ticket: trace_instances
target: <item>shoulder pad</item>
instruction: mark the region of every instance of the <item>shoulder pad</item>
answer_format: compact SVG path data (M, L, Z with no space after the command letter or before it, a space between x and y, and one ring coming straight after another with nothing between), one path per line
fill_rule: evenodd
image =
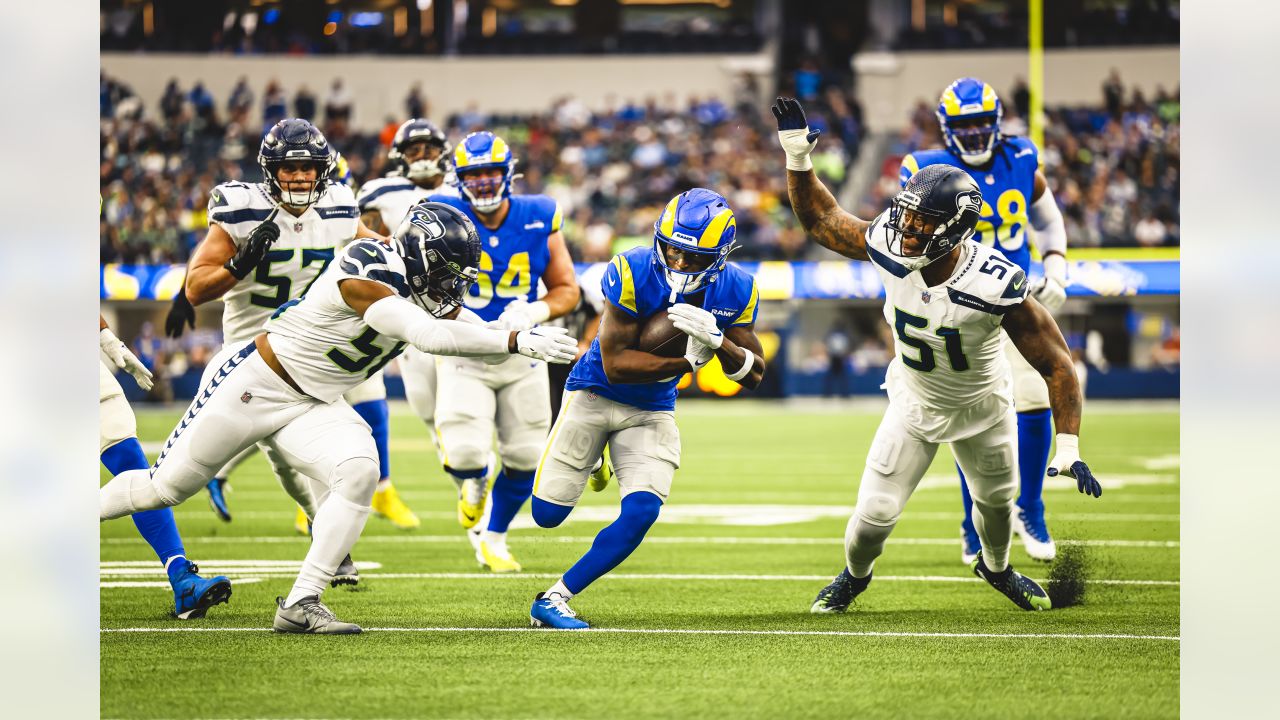
M274 208L274 203L262 192L259 186L237 182L219 184L211 191L208 204L209 222L225 225L234 225L247 222L259 223L265 220Z
M361 187L356 197L357 203L362 210L380 196L390 193L408 189L414 187L412 182L400 177L385 177L372 180Z
M371 239L361 239L348 244L339 255L337 265L341 273L347 277L371 280L388 286L401 297L409 298L410 292L408 283L406 279L403 261L394 250Z
M1023 270L994 250L985 246L978 245L973 260L974 265L967 282L961 283L962 287L947 287L949 298L956 304L1000 316L1024 301L1027 295L1029 283Z

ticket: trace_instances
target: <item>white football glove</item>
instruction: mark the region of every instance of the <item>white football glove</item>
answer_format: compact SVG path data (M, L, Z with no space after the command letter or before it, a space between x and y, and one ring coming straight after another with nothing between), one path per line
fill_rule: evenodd
M1043 260L1044 277L1037 281L1030 290L1030 295L1047 308L1051 313L1055 313L1062 307L1066 300L1066 287L1068 283L1066 277L1066 260L1060 253L1051 253Z
M549 309L546 303L540 300L530 304L522 298L518 298L507 305L497 322L502 327L509 330L522 331L533 327L538 324L547 320L549 316Z
M717 350L722 346L724 338L723 333L719 328L713 315L704 309L685 303L678 303L668 308L668 315L675 327L693 339L707 346L712 350Z
M710 362L715 354L715 349L705 344L690 336L687 340L686 352L684 357L691 364L691 372L696 372Z
M133 376L139 387L145 391L150 391L153 386L152 374L141 362L114 334L109 328L101 328L100 333L100 347L102 351L116 368L124 370Z
M1100 483L1093 475L1087 464L1080 458L1078 446L1079 441L1078 436L1059 432L1056 436L1056 452L1049 464L1047 475L1051 477L1061 475L1076 479L1079 492L1096 497L1100 497L1102 490Z
M516 333L517 353L538 360L558 364L568 364L574 361L577 351L577 340L569 335L566 328L554 327L536 327Z

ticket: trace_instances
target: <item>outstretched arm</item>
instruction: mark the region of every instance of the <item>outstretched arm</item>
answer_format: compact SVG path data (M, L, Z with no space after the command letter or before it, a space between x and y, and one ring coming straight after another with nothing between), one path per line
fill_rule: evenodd
M820 130L809 131L803 110L797 100L779 97L771 109L778 123L779 140L787 156L787 177L788 193L793 211L805 230L823 246L846 257L857 260L869 260L865 244L866 230L870 223L854 216L840 208L835 199L813 170L809 155L815 146Z

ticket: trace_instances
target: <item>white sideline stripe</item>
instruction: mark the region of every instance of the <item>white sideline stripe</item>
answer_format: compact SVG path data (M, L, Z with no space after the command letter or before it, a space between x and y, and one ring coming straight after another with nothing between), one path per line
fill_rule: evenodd
M560 631L544 628L510 627L430 627L408 628L385 627L381 628L364 628L364 632L411 633L501 633L549 632L587 635L594 634L678 634L701 635L796 636L974 639L1134 640L1180 642L1180 636L1113 634L1027 633L955 633L933 632L745 630L736 629L648 628L594 628L576 631L566 630ZM129 628L101 628L100 633L171 633L194 632L273 632L267 628L232 627L228 628L196 627L133 627Z
M737 574L613 573L602 577L601 580L672 581L786 581L825 582L830 580L830 575ZM442 572L438 573L377 573L361 574L361 579L406 580L428 579L479 580L559 579L562 575L554 573L516 573ZM884 582L973 583L982 583L981 579L974 577L925 575L921 576L876 576L876 580ZM1088 584L1104 585L1163 586L1180 587L1179 580L1105 579L1087 580ZM255 578L293 578L297 573L284 573L248 571ZM237 578L233 573L227 573L233 581Z
M1126 522L1180 522L1180 513L1087 513L1053 513L1051 519L1055 521ZM258 520L266 519L287 520L295 518L295 512L291 511L236 511L234 517ZM903 518L909 520L944 521L956 521L961 517L959 512L924 511L904 514ZM417 517L429 520L451 520L456 518L456 512L432 511L417 511ZM217 520L211 513L195 510L176 512L176 516L184 520L197 519ZM853 512L853 506L829 506L824 514L833 517L846 517ZM824 519L821 515L793 521L789 520L782 523L805 522ZM581 521L592 521L598 518L583 516ZM797 512L805 511L805 506L797 506ZM607 511L612 516L617 512L610 507Z
M680 536L665 537L645 537L645 544L681 544L766 545L811 545L828 546L843 545L843 538L783 537ZM406 543L447 544L464 543L466 538L460 535L373 535L360 538L359 544L399 544ZM243 537L211 536L206 537L196 536L183 538L188 543L225 544L284 544L305 542L307 537L295 536L247 536ZM1180 541L1174 540L1059 540L1059 545L1081 545L1093 547L1149 548L1180 548ZM595 536L545 536L516 534L510 537L520 543L591 543ZM890 537L888 543L899 545L920 545L959 546L959 538L900 538ZM103 538L100 543L115 545L133 545L138 543L137 538ZM141 565L154 565L149 561L136 561ZM213 561L201 561L203 566ZM363 568L363 562L357 562L357 566ZM222 561L227 563L249 561Z

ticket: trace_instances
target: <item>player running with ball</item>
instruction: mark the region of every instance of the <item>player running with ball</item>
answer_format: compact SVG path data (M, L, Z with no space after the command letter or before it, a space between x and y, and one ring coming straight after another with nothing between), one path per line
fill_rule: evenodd
M1016 418L1013 405L1011 369L1002 347L1002 328L1024 358L1046 379L1057 433L1057 450L1047 474L1074 477L1081 492L1100 497L1102 488L1078 453L1082 398L1067 346L1050 314L1028 293L1026 274L996 250L972 241L983 201L977 185L964 171L947 165L929 165L913 175L887 211L868 223L844 211L814 173L809 156L821 131L809 131L800 103L780 97L773 108L786 157L789 198L796 216L821 245L852 259L873 262L885 285L884 315L896 332L896 352L885 379L891 401L870 448L856 507L845 534L846 567L814 600L812 613L842 612L869 586L874 564L911 494L932 462L939 444L948 442L967 482L976 510L974 521L982 547L972 565L973 571L1024 610L1050 610L1051 601L1039 584L1015 571L1009 564L1014 500L1018 491Z

